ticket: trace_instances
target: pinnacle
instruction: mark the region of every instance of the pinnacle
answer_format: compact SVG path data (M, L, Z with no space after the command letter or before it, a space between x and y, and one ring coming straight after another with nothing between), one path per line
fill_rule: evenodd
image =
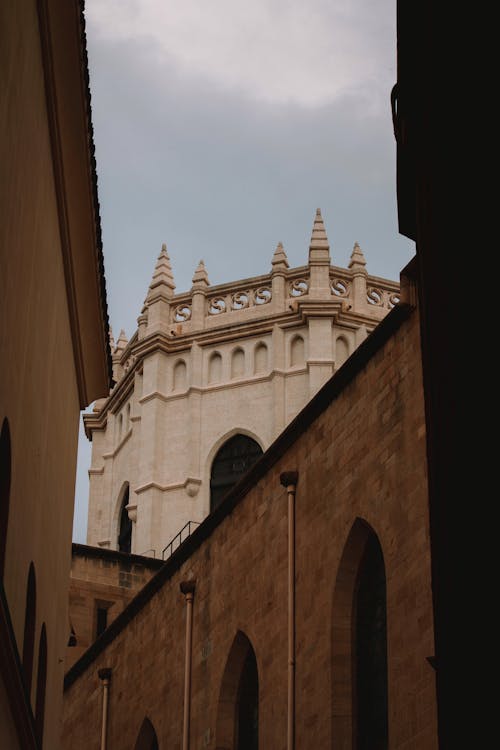
M118 338L116 342L115 351L122 351L126 348L128 341L126 334L124 329L121 329Z
M154 270L151 283L149 287L150 291L158 286L163 285L167 287L169 291L170 296L175 288L175 286L170 259L168 254L166 244L163 242Z
M316 211L313 227L311 239L311 246L318 247L329 247L328 240L323 220L319 207Z
M278 244L274 252L272 260L272 264L273 268L279 267L277 266L288 268L289 265L286 253L283 246L282 242L278 242Z
M209 286L210 284L207 271L203 260L200 261L196 269L191 282L195 285L200 285L200 284L204 285Z
M364 255L358 243L355 241L349 264L349 268L358 267L362 267L366 266L366 260Z
M330 262L329 247L329 243L320 209L318 208L315 215L311 238L309 250L309 260L312 260L323 263Z

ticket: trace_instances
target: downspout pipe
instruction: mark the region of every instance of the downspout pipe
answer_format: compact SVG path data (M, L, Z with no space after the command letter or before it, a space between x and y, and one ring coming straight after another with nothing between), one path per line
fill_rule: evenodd
M109 688L111 680L111 675L112 671L111 668L103 668L98 670L98 675L103 687L102 708L101 739L100 750L106 750L107 746L107 736L108 714L109 692Z
M196 580L187 580L180 583L180 590L185 597L186 607L186 623L185 646L185 663L184 686L184 703L183 726L183 739L182 750L189 750L190 718L191 682L192 646L193 606L194 593L196 584Z
M291 471L280 474L280 482L286 488L288 499L288 686L287 739L287 750L294 750L295 746L295 498L298 475L298 471Z

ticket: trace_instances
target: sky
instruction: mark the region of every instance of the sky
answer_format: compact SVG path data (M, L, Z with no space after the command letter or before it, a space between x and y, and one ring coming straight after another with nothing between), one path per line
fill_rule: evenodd
M203 258L211 285L268 273L276 243L283 242L291 267L306 264L315 209L321 208L329 240L333 264L346 267L355 241L362 246L369 273L395 280L414 253L414 243L398 234L395 185L395 150L390 111L390 92L396 78L396 0L117 0L86 0L87 40L94 135L109 316L115 339L122 327L129 339L134 332L162 242L167 244L178 294L190 288L194 269ZM91 445L80 428L73 540L85 544Z

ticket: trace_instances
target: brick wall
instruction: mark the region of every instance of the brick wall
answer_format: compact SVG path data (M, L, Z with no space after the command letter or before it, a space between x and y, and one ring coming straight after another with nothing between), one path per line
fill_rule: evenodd
M73 637L70 642L74 644L66 648L65 665L66 671L76 662L96 638L97 616L98 607L106 609L108 626L119 615L135 595L161 566L162 561L100 549L73 543L71 574L69 590L69 621Z
M375 531L383 551L387 583L389 730L390 748L437 748L434 673L427 659L433 652L424 418L417 312L395 310L288 428L254 469L250 491L239 488L193 535L119 617L104 638L77 663L66 679L63 746L72 750L99 748L102 694L97 670L111 667L108 748L132 748L145 716L153 723L161 748L181 748L182 738L186 603L179 589L180 581L195 577L193 636L191 748L233 748L225 737L228 710L223 703L238 675L232 673L234 660L227 661L239 630L247 636L256 652L259 680L259 747L268 750L284 750L287 736L287 494L279 479L283 471L298 470L296 506L296 748L351 748L350 627L352 591L365 537Z

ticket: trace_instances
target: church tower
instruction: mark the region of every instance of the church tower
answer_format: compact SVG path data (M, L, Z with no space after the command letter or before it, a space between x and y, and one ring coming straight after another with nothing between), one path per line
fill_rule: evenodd
M314 219L307 265L290 269L284 246L279 242L271 259L271 271L260 276L212 286L203 260L195 270L190 291L176 294L170 257L164 244L160 252L135 333L128 341L123 330L112 345L114 385L108 397L95 403L94 411L83 416L87 437L92 440L87 544L164 558L215 508L227 491L259 457L399 299L399 283L368 275L364 255L356 242L347 269L332 265L329 242L319 208Z

